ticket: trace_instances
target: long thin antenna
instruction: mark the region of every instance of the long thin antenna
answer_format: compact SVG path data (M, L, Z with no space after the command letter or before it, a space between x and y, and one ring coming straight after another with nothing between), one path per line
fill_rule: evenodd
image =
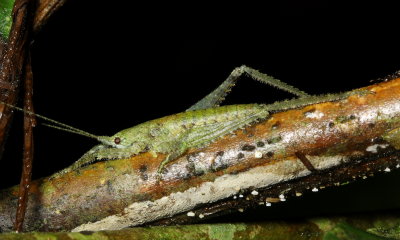
M100 141L99 136L94 135L83 131L79 131L79 132L69 128L66 128L54 125L43 123L41 124L44 125L44 126L60 130L76 134L84 136L91 138L93 138Z
M103 139L99 136L90 133L71 126L57 121L44 116L16 106L0 101L0 104L2 104L13 109L26 113L30 114L46 121L56 124L57 126L47 124L43 124L43 125L65 131L73 133L91 138L93 138L99 141L103 142Z

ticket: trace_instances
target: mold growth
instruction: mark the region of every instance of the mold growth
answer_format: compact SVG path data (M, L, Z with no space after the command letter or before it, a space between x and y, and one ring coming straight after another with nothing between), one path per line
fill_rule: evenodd
M379 149L384 149L390 145L387 144L373 144L375 145L368 146L366 149L367 152L376 153L377 153Z
M315 119L319 119L323 117L324 115L325 114L321 112L316 110L314 107L313 109L312 109L308 111L304 112L304 116L307 118Z
M262 158L263 157L263 153L260 151L255 151L254 156L256 158Z

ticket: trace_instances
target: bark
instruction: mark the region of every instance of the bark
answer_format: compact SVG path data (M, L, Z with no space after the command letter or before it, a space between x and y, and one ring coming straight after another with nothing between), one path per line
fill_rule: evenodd
M35 14L34 19L33 29L34 33L38 33L42 27L46 24L48 20L57 10L63 6L66 1L67 0L38 0L37 6Z
M165 156L161 154L156 157L147 152L128 159L115 160L96 163L54 179L45 178L33 182L29 190L29 201L24 228L31 231L85 231L112 230L145 224L173 224L200 221L231 212L243 211L250 207L273 204L302 194L306 191L314 191L331 186L340 186L356 179L362 179L380 172L388 172L400 166L399 151L396 134L392 134L400 125L400 103L398 99L400 92L400 78L366 87L367 94L355 94L343 100L316 104L296 109L276 113L266 120L224 137L202 149L191 149L181 157L167 166L162 181L157 182L157 172L158 166ZM18 193L17 186L0 192L0 229L7 231L11 230ZM304 156L316 170L312 171L304 163Z

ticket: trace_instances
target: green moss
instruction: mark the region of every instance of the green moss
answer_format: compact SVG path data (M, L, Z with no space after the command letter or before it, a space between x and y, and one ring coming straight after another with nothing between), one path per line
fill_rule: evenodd
M374 227L372 228L367 229L367 232L377 235L382 236L387 238L400 239L400 219L387 217L387 218L380 219L374 222Z
M49 196L54 192L57 190L53 185L48 182L47 184L43 184L40 189L40 190L45 196Z
M0 40L2 39L4 40L8 38L10 31L12 23L12 17L11 15L14 2L14 0L0 0Z
M339 116L335 119L335 123L337 124L342 123L346 123L355 119L353 115L349 115L347 116Z
M279 142L283 139L282 138L279 134L279 136L277 136L270 138L266 140L268 144L274 144Z
M356 240L360 239L365 240L384 240L389 239L384 237L378 236L354 227L346 223L340 223L336 225L337 226L330 231L329 231L324 235L323 240Z
M97 232L89 233L81 232L83 233L68 233L68 235L71 239L78 240L104 240L111 239L105 235L101 232Z
M216 240L230 240L234 239L236 231L242 231L246 229L245 225L237 224L236 225L232 224L215 224L209 226L208 235L209 233L209 239Z
M36 240L57 240L58 238L58 237L51 233L35 233L33 234Z
M383 134L383 139L391 144L394 148L399 149L400 149L400 128L397 128L389 132L384 135Z
M318 218L316 219L312 219L311 222L317 225L319 229L321 229L323 231L328 231L334 228L334 224L330 219L322 218Z

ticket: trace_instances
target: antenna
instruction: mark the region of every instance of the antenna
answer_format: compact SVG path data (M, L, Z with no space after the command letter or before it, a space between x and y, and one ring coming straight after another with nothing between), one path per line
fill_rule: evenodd
M44 116L16 106L0 101L0 104L2 104L13 109L32 115L49 122L56 124L57 125L45 124L42 125L53 128L64 131L73 133L75 134L84 136L95 139L101 142L109 145L106 140L102 136L98 136L90 133L71 126L52 119Z

